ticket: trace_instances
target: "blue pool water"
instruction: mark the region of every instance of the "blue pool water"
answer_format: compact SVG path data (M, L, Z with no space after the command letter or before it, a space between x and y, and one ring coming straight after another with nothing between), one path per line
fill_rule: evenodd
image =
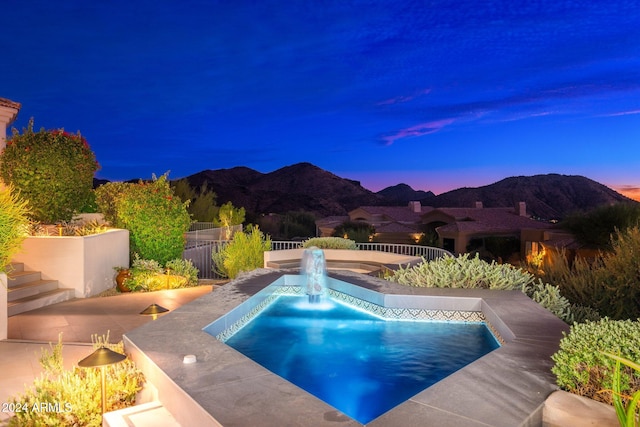
M309 304L306 296L288 296L282 295L225 342L227 344L271 371L319 398L345 414L363 424L369 422L433 384L500 346L485 325L480 323L464 323L384 320L337 301L327 299L318 304Z

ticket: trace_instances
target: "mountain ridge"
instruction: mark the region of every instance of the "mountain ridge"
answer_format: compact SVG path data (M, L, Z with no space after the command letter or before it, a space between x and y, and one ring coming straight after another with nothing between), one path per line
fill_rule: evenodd
M197 188L206 183L209 189L216 193L219 206L229 201L255 215L281 214L302 210L314 213L317 217L342 216L360 206L398 206L407 205L409 201L420 201L424 206L443 207L473 207L478 200L485 207L511 207L523 200L527 206L527 213L534 217L547 220L559 219L576 212L585 212L603 205L627 202L637 202L600 183L579 175L546 174L508 177L488 185L477 187L464 187L436 195L432 191L415 190L406 184L402 183L374 192L363 187L359 181L343 178L310 163L305 162L283 167L272 172L264 173L242 166L226 169L206 170L184 177L192 187Z

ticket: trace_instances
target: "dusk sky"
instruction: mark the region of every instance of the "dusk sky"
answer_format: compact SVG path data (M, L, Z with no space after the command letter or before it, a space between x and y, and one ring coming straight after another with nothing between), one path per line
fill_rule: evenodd
M637 1L493 0L312 1L306 0L162 1L8 0L2 1L0 96L23 104L14 126L21 130L33 116L36 129L62 128L85 135L101 166L98 177L116 181L169 173L172 180L204 170L246 166L266 173L299 162L310 162L341 177L358 180L372 192L402 182L437 194L457 188L487 185L510 176L556 173L585 176L640 200L640 8Z

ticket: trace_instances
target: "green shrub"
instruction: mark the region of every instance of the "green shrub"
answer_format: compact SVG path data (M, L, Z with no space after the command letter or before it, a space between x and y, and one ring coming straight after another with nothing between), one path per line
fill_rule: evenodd
M161 289L164 284L166 289L166 277L164 283L161 279L165 272L161 265L155 260L142 259L135 253L132 265L129 271L129 275L125 280L124 285L133 291L145 291Z
M232 279L242 272L247 272L264 266L264 252L271 250L271 242L270 238L262 233L257 226L247 228L247 232L238 232L233 235L233 239L222 247L219 251L212 254L214 269L221 275Z
M7 267L13 256L19 252L23 241L27 234L29 223L27 202L23 200L19 197L11 186L5 187L0 184L0 273L5 272Z
M631 360L640 360L640 323L636 321L625 320L619 321L604 318L597 322L588 321L580 324L576 323L560 342L560 349L551 357L555 364L552 369L557 378L557 385L570 392L599 401L612 404L611 394L601 392L613 389L613 374L615 367L615 361L601 352L605 352L618 355ZM631 394L640 390L640 375L629 370L624 370L621 376L621 390Z
M93 177L99 166L94 155L87 142L79 133L74 135L66 132L62 129L49 131L42 129L38 132L33 132L33 119L31 119L28 126L21 135L15 128L5 148L0 155L0 176L5 183L13 185L29 203L31 209L30 216L37 221L47 223L72 220L73 215L91 202L93 187Z
M358 248L356 242L352 240L339 237L317 237L315 238L311 238L303 242L303 248L309 248L314 246L323 249L336 249L357 250Z
M60 426L102 426L101 377L99 369L74 367L70 370L63 370L62 342L60 337L57 345L51 347L51 351L43 350L40 362L44 370L40 377L35 379L32 387L27 389L24 394L14 397L11 403L27 410L17 411L9 421L9 426L21 427ZM106 411L112 411L131 406L135 403L135 397L144 382L144 376L129 358L124 361L104 367L106 376ZM94 337L94 349L104 346L116 352L124 353L122 342L115 344L108 344L108 337ZM43 405L60 410L38 410Z
M165 267L170 270L172 275L180 276L185 278L186 282L184 286L196 286L198 283L198 275L199 271L193 264L190 260L179 259L175 259L167 262Z
M147 183L141 181L128 187L125 192L115 198L117 225L130 230L130 249L133 253L137 253L142 259L155 260L164 265L167 261L181 257L185 242L185 234L188 230L191 222L187 209L188 201L183 203L179 198L175 197L167 181L167 176L163 175L159 178Z

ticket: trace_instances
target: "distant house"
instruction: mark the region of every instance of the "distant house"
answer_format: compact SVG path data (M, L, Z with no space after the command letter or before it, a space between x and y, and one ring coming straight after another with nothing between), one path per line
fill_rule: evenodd
M540 242L544 237L544 231L552 228L552 224L531 219L526 213L526 206L525 202L519 202L515 208L484 208L481 202L476 202L475 207L471 208L438 208L432 210L421 217L422 224L428 229L436 230L439 240L439 246L456 254L468 252L468 248L472 241L483 241L484 239L497 237L518 239L521 243L520 253L526 253L527 242Z
M347 216L337 216L320 219L316 223L320 236L331 236L337 226L347 221L354 222L362 222L373 226L376 232L374 238L375 242L390 243L416 243L422 235L420 216L434 208L421 205L419 201L410 202L408 206L361 206L349 212Z
M525 202L519 202L514 208L485 208L481 202L476 202L473 208L436 208L428 206L421 206L420 202L412 201L406 206L362 206L349 212L348 216L323 218L317 222L319 234L323 236L330 236L337 225L345 221L364 222L373 226L376 230L374 241L388 243L416 243L425 232L434 231L438 237L438 246L456 254L468 252L470 244L483 244L485 239L498 237L518 239L521 245L520 254L530 253L532 247L538 248L537 244L547 239L551 224L534 220L527 215Z

